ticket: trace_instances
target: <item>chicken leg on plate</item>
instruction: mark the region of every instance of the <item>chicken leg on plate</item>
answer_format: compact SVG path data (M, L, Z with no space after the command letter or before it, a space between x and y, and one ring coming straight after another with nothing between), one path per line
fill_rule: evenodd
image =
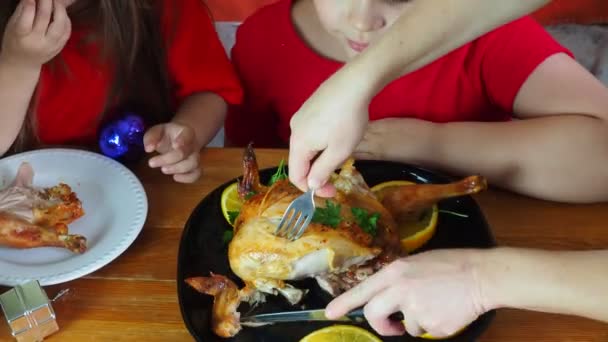
M0 246L15 248L56 247L65 248L76 253L83 253L86 249L86 238L79 235L68 235L68 225L85 214L81 204L77 196L68 185L62 183L56 186L47 188L37 188L32 186L34 172L28 163L23 163L18 170L16 178L7 188L0 190Z

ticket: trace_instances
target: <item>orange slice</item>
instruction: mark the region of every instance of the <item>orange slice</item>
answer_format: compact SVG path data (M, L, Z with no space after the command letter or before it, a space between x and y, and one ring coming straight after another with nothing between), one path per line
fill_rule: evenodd
M335 325L317 330L311 333L300 340L300 342L381 342L381 339L367 330L356 326L344 325Z
M438 217L438 208L436 204L431 207L421 211L415 211L401 216L397 218L398 232L403 248L409 253L419 248L429 241L435 233ZM385 192L396 187L407 186L415 183L407 181L397 180L381 183L371 188L372 191L377 197L381 202Z
M359 342L381 342L381 339L367 330L356 326L346 325L335 325L317 330L302 338L299 342L352 342L350 341ZM419 337L421 338L431 340L438 340L450 338L451 337L439 338L434 337L427 333L425 333Z
M238 191L238 186L237 181L224 189L221 196L221 208L223 215L228 223L233 226L233 220L237 214L241 209L243 204L239 196Z

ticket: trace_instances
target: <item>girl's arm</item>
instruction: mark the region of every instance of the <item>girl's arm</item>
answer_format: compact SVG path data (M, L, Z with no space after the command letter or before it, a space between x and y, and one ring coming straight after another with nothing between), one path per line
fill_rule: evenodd
M481 292L485 309L512 308L575 315L608 322L608 296L606 292L608 288L608 250L584 251L545 251L528 249L501 248L483 253L478 271Z
M242 92L239 82L216 32L204 2L196 0L170 1L161 1L163 37L167 44L167 67L174 98L179 105L172 121L151 127L144 136L145 151L149 153L156 152L160 154L151 158L148 162L151 168L159 168L164 174L173 175L174 181L188 183L196 181L201 176L200 159L200 151L217 133L226 115L227 103L237 103L241 100Z
M157 152L160 154L151 158L148 162L150 167L159 168L165 174L172 175L175 181L189 183L196 181L201 176L200 163L200 151L212 139L219 129L225 116L227 104L222 97L212 92L199 92L190 95L184 99L176 114L171 122L154 126L148 129L144 136L144 145L147 153Z
M58 54L64 47L71 34L71 23L64 5L60 2L49 0L22 0L9 20L4 30L0 55L0 128L0 156L6 153L14 142L20 131L40 75L42 66Z
M608 200L608 89L581 66L565 54L558 54L546 59L526 80L515 99L514 110L522 120L498 123L480 122L461 122L438 124L410 119L394 119L378 125L385 125L388 129L379 129L378 132L389 130L395 134L384 134L382 138L387 147L377 146L360 146L361 150L372 150L378 153L377 157L412 162L460 174L482 174L492 183L527 195L550 200L572 202L592 202ZM376 142L382 139L368 139Z
M6 153L11 147L18 135L25 119L31 99L37 84L40 73L40 68L12 64L3 60L0 57L0 103L2 103L0 110L0 156Z
M226 115L227 105L223 98L216 94L211 92L194 93L186 98L178 110L173 120L173 122L189 126L193 129L199 149L207 145L217 133L223 124Z

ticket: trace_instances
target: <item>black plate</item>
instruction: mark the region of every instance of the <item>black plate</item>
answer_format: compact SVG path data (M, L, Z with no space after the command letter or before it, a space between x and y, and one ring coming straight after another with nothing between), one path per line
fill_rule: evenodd
M215 190L202 200L192 213L183 232L178 258L177 285L180 307L185 324L197 341L227 341L214 334L210 328L212 297L197 292L184 283L185 278L196 276L209 276L209 271L228 276L241 286L242 282L230 270L227 255L227 248L222 241L223 232L232 228L224 219L220 206L221 191L236 180L231 180ZM440 211L436 233L430 241L418 251L441 248L479 247L484 248L496 246L495 241L484 217L475 201L469 196L441 201L438 209L468 215L466 218ZM355 165L370 187L385 181L396 180L407 180L419 183L446 183L454 180L429 171L398 163L371 161L358 161ZM336 323L303 323L285 323L255 328L245 328L231 340L240 342L255 341L295 341L316 330ZM311 290L302 302L305 309L317 309L325 307L331 299L313 280L291 282L297 287ZM446 341L474 341L488 326L495 312L488 312L479 318L460 334ZM268 296L267 302L257 307L252 313L257 313L296 310L302 306L291 307L282 296ZM277 168L261 170L261 181L266 183ZM384 338L383 341L414 341L419 340L406 335L401 337ZM243 304L240 309L241 313L248 313L247 304ZM373 332L366 323L360 326Z

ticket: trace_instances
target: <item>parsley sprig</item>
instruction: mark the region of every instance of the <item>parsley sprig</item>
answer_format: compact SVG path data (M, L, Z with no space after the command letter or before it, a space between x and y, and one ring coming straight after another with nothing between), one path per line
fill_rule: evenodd
M353 207L351 210L357 224L361 227L364 232L373 236L377 236L377 224L379 217L380 219L380 214L378 213L369 214L365 209Z
M321 224L329 226L333 228L337 228L341 221L341 206L330 201L326 199L326 207L317 207L315 210L312 221Z
M312 222L322 224L336 229L342 220L341 211L341 205L330 201L326 200L326 207L316 207ZM368 213L368 211L362 208L353 207L351 210L356 223L364 232L372 236L377 236L377 224L380 217L380 213Z
M288 179L288 176L285 170L285 164L284 159L281 159L281 160L278 167L276 172L275 173L270 179L268 186L272 185L278 181L286 179Z

